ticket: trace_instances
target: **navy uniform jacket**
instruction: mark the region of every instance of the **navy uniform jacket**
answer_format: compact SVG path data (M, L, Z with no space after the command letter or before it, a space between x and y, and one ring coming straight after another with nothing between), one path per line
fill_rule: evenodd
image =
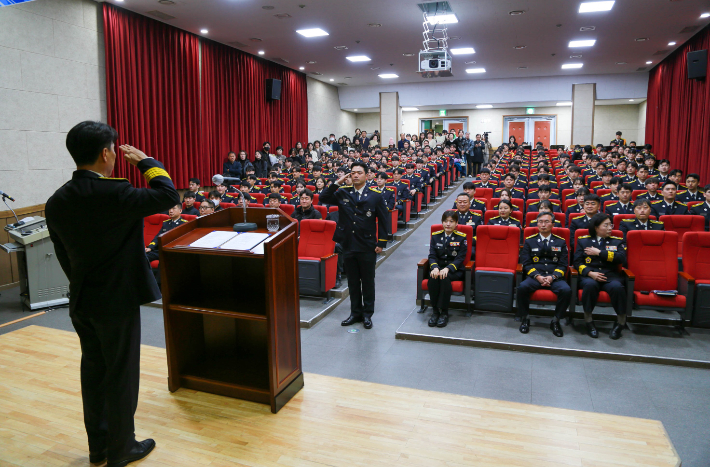
M527 207L527 212L539 212L539 205L540 203L541 202L537 201L532 203ZM550 200L552 205L553 206L552 211L556 213L561 213L561 209L558 203L560 203L558 201L554 200Z
M459 225L469 225L473 227L473 236L476 237L476 230L478 226L483 224L483 216L478 213L470 211L460 212L462 211L457 211L459 217L458 222Z
M511 216L505 221L501 216L496 216L489 219L488 224L489 225L514 226L520 228L521 226L520 222L516 219Z
M494 189L498 187L498 183L492 180L490 180L486 183L484 183L480 180L474 180L473 182L477 189L480 188L490 188Z
M154 251L157 249L158 237L166 232L171 230L174 228L187 222L189 222L184 219L180 218L175 221L168 219L164 220L162 225L160 229L151 242L147 247Z
M512 198L525 199L525 191L519 188L515 187L511 190L512 194ZM500 194L504 187L499 187L494 190L493 198L498 198Z
M690 201L705 201L704 194L701 190L697 190L694 194L687 190L677 192L676 199L681 202L686 204Z
M648 191L644 192L646 193L642 193L637 196L637 199L647 199L650 201L654 201L661 200L663 199L661 195L658 192L653 196L652 197Z
M136 189L125 179L105 178L91 171L75 170L72 179L60 188L51 196L46 205L46 216L50 236L54 244L58 260L70 282L70 312L80 309L93 313L124 312L131 308L159 299L161 295L153 274L146 257L143 233L143 218L166 210L179 203L179 195L163 165L150 157L139 162L137 166L152 189Z
M624 265L626 261L626 253L623 239L619 237L615 237L611 236L598 242L596 238L586 235L578 238L573 261L574 266L583 277L587 277L589 272L601 272L609 279L615 278L620 280L621 278L617 271L619 265ZM592 256L586 255L584 251L586 247L592 247L597 248L601 251L599 255Z
M618 195L612 192L608 193L600 196L601 204L603 205L605 201L614 200L614 201L618 201L619 199ZM577 196L573 194L572 194L572 196ZM640 194L639 197L641 196Z
M191 215L199 215L199 211L198 209L194 207L194 203L192 207L186 207L182 212L182 214Z
M590 218L585 215L578 217L574 219L569 222L570 228L569 226L570 232L570 239L575 239L575 231L578 229L589 229L590 223Z
M528 190L528 194L527 199L534 199L539 200L540 198L539 199L538 189L536 188ZM555 193L550 193L550 200L559 200L559 196Z
M475 210L479 210L483 213L485 213L486 209L486 204L485 202L475 198L470 199L470 205L469 209ZM455 201L452 208L453 210L457 210L457 205Z
M544 247L542 237L539 233L530 236L525 239L520 255L520 261L523 267L523 276L535 278L539 275L546 276L553 275L556 279L564 277L566 268L568 264L568 251L566 242L563 238L553 234L550 235L548 247Z
M612 217L618 214L634 214L634 210L633 203L629 201L624 207L621 202L616 202L608 205L605 210L605 213L612 216Z
M406 183L399 181L401 182L392 182L387 185L394 188L396 192L396 196L397 204L402 204L406 200L411 200L412 197L409 191L409 189Z
M406 174L402 176L402 180L410 180L410 190L415 190L420 193L424 184L422 180L420 175L414 172L411 176Z
M681 202L675 201L670 205L665 202L662 198L661 200L651 202L652 211L658 218L662 215L679 215L688 214L688 210L686 204Z
M444 268L449 268L451 273L463 271L464 267L464 262L467 250L467 239L465 234L456 230L455 229L447 239L444 230L440 230L432 233L430 241L430 250L428 259L431 271L435 268L440 270Z
M319 199L324 203L339 206L339 220L333 240L341 244L346 252L373 252L377 246L384 248L387 242L387 221L388 213L384 199L377 189L369 188L364 188L360 201L357 201L357 193L354 187L350 185L340 187L334 183L327 187ZM376 229L376 220L380 221Z
M623 234L625 240L628 232L634 230L642 230L642 223L636 218L631 219L623 219L620 223L619 229ZM664 230L664 222L648 219L646 224L647 228L643 230Z
M280 193L279 192L280 200L280 204L289 204L290 200L284 195ZM269 202L268 204L269 199L267 194L267 196L264 200L264 206L268 206ZM320 197L319 200L320 202Z
M690 214L695 215L702 215L705 219L705 230L707 231L710 226L710 207L707 202L702 203L704 204L697 205L691 208Z
M381 191L379 187L375 186L374 188L378 190L382 195L388 210L393 210L396 203L396 192L394 187L389 187L385 186Z

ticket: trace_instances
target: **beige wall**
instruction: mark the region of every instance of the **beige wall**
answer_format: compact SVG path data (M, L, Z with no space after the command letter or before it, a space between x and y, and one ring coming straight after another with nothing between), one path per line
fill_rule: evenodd
M368 132L368 135L371 135L375 130L379 131L380 127L380 116L379 112L374 112L370 113L356 113L357 118L356 121L356 128L359 128ZM354 127L351 132L354 136Z
M338 93L338 88L308 77L307 78L308 118L308 135L309 141L319 140L333 132L338 137L344 134L352 136L356 125L356 113L341 110Z
M629 105L596 105L594 117L594 144L602 143L607 144L615 138L616 131L622 131L622 136L627 142L632 141L639 143L639 104L631 104Z
M638 133L636 141L638 145L645 144L646 117L647 109L647 101L643 101L638 107Z
M102 30L101 5L90 0L39 0L0 8L0 189L12 195L17 201L11 207L22 207L44 203L55 190L69 179L75 166L65 147L66 132L79 122L85 120L106 120L106 102L103 35Z

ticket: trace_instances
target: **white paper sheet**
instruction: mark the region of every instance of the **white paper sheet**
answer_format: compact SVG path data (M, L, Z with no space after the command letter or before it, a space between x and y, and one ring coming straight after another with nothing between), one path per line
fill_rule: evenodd
M221 245L220 249L243 250L250 250L262 242L269 237L269 234L264 233L246 232L240 234Z
M194 247L209 248L217 248L239 234L237 232L221 231L213 231L189 245Z

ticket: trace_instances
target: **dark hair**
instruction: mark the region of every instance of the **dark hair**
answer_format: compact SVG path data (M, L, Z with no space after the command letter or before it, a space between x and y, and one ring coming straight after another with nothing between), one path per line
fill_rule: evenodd
M112 144L116 142L118 138L118 132L113 128L105 123L92 121L84 121L74 126L68 133L66 139L66 147L77 167L94 164L98 159L104 149L110 149Z
M643 165L639 165L637 171L641 171L644 170L648 171L648 167L647 166L642 164Z
M666 188L665 187L665 186L670 185L674 186L677 190L678 186L674 181L668 180L663 184L662 189Z
M300 193L299 198L303 197L305 195L310 197L311 199L311 201L314 197L313 193L310 189L306 188Z
M515 180L515 176L510 173L507 173L503 178L503 179L512 178L514 180Z
M538 209L545 207L549 209L552 211L554 210L554 206L550 200L541 200L538 205Z
M196 178L191 178L188 180L190 183L194 183L198 185L201 185L200 179Z
M221 197L221 193L220 195L219 191L214 190L210 192L208 197L215 197L219 198Z
M659 182L658 178L654 177L650 177L645 180L644 185L647 185L653 183L659 184L657 183Z
M403 169L400 167L399 167L393 170L394 175L395 174L397 174L401 175L405 173L404 169Z
M547 192L551 193L551 188L547 185L543 185L539 187L537 192L539 193L542 192Z
M188 198L196 198L196 194L193 192L186 192L183 197L183 199Z
M468 194L464 192L459 193L456 197L457 198L458 198L462 196L466 196L468 199Z
M596 230L604 221L608 220L613 222L611 217L607 214L603 213L598 213L591 217L590 221L589 234L590 236L594 235L595 236L597 235Z
M476 190L474 189L476 188L474 183L469 181L463 184L462 187L463 190L472 189Z
M457 211L453 210L446 210L442 215L441 221L444 222L447 218L451 218L458 223L459 219L459 216Z
M686 176L686 181L689 178L693 178L697 180L699 183L700 177L698 174L694 173L691 173Z
M659 166L661 164L666 163L670 165L670 161L667 159L662 159L658 162Z
M607 176L613 176L613 174L610 170L606 170L602 173L602 177Z
M621 178L617 176L613 176L610 181L611 186L612 185L619 184L621 183Z
M538 176L538 182L542 180L549 181L550 181L551 178L550 175L546 174L542 174Z
M488 173L490 174L491 172L489 168L483 168L479 173L479 175L483 173Z
M281 195L278 193L270 193L267 198L270 199L281 199Z
M247 180L242 180L240 184L240 187L251 187L251 186Z
M539 220L541 217L546 216L547 216L551 217L553 225L554 225L555 219L555 217L553 213L552 212L552 208L550 212L539 212L535 219Z
M619 186L618 190L627 190L631 192L633 192L633 188L630 184L626 183L624 183Z
M635 208L644 204L645 204L650 208L651 208L651 204L649 199L645 198L637 198L634 202L633 204L634 208Z
M677 175L682 175L682 170L678 169L674 169L669 172L669 176L679 174Z
M206 198L200 203L208 203L209 207L212 207L210 208L215 209L215 205L213 201Z
M377 173L376 178L381 178L386 180L390 177L389 176L386 172L383 172L381 171Z
M281 188L282 184L282 182L278 180L277 180L270 183L270 186L275 186L279 188Z
M357 161L355 162L353 162L350 167L350 171L352 171L353 168L357 167L361 167L366 174L369 168L368 165L363 162Z
M569 170L570 172L574 172L580 174L581 172L581 170L579 166L573 165Z
M177 203L172 207L178 207L181 212L183 208L182 203Z
M499 207L501 203L502 204L507 204L510 208L512 212L514 209L514 207L511 201L507 200L500 200L498 204Z
M601 204L601 201L599 196L595 194L591 193L586 195L585 194L584 200L585 204L587 201L591 201Z

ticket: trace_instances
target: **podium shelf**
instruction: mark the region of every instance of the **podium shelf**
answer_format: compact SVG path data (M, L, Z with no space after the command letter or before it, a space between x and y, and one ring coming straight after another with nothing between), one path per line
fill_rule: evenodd
M181 373L181 377L192 381L201 380L208 382L233 385L244 390L256 391L266 394L268 399L269 387L269 381L267 356L265 352L262 358L253 354L249 355L237 355L203 359L185 368Z
M208 314L229 317L235 319L241 319L261 321L266 321L266 316L263 314L258 314L239 312L224 309L208 308L193 306L179 305L173 303L168 307L170 311L194 313Z

